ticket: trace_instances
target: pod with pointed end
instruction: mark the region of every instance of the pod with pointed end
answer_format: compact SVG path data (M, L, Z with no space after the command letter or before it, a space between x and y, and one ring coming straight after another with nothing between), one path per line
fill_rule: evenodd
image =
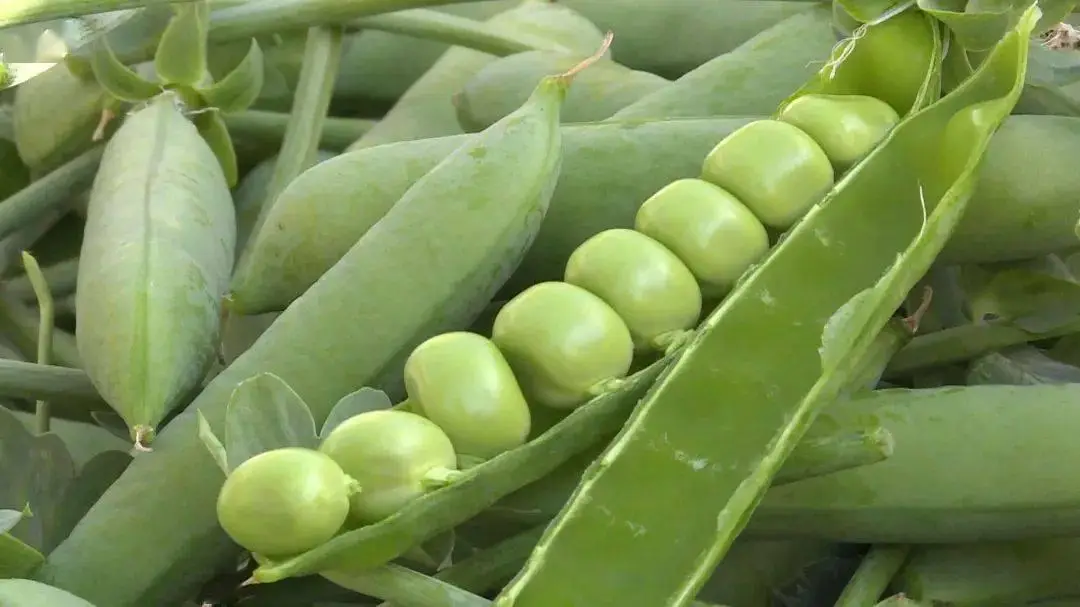
M673 342L676 336L693 327L701 316L702 294L693 274L667 247L646 235L629 229L612 229L601 232L578 247L570 257L565 272L565 282L585 289L604 300L625 321L638 350L663 349Z
M410 404L420 413L437 424L450 438L457 454L484 460L521 445L526 441L531 427L530 411L512 370L503 355L489 339L476 333L458 331L443 334L430 338L415 349L405 363L405 384Z
M669 248L690 270L700 283L704 297L713 297L725 295L749 267L763 258L769 250L769 239L765 227L749 209L727 191L701 179L686 178L674 181L661 189L643 203L635 217L634 228Z

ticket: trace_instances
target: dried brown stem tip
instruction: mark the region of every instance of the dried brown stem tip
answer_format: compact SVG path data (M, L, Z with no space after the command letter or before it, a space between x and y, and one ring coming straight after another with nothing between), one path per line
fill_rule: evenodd
M110 109L107 108L102 110L99 121L92 136L92 141L97 142L103 140L105 137L105 132L109 123L116 117L115 113Z
M1052 50L1075 50L1080 48L1080 30L1067 23L1060 23L1042 34L1043 41L1043 45Z
M925 286L923 290L923 295L919 306L914 313L904 319L904 323L912 333L916 333L922 318L928 310L932 300L933 291L930 286Z
M607 53L611 45L614 35L610 30L606 34L599 49L592 55L582 61L560 76L562 78L568 80L572 80L577 74L598 61Z

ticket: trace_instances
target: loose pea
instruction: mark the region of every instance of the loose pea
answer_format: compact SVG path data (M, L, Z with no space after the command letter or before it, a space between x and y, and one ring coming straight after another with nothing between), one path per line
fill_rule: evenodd
M626 376L632 362L634 346L629 329L614 309L600 298L581 287L562 282L543 282L529 288L514 297L498 312L493 327L492 340L508 360L530 402L557 408L574 408L584 403L608 381Z
M726 294L742 274L754 263L760 260L769 250L768 235L764 226L746 206L724 189L699 179L681 179L672 182L657 192L642 204L635 218L635 229L668 247L690 270L701 283L705 296L720 296Z
M694 276L675 254L659 242L641 233L628 229L610 229L593 236L577 248L570 257L565 272L565 282L583 288L604 300L625 322L638 349L663 348L678 334L694 326L701 314L702 294Z
M896 111L888 104L876 98L863 95L840 95L808 94L796 98L779 113L779 120L794 125L811 136L827 154L837 172L843 172L855 164L879 144L900 119Z
M430 338L415 349L405 363L404 378L410 401L418 412L434 422L448 435L457 454L487 459L523 444L527 440L531 425L530 411L512 370L500 351L488 338L475 333L461 331L446 333Z
M702 178L728 191L754 212L763 223L774 228L783 230L790 227L828 192L833 183L834 175L831 163L824 150L806 133L793 125L776 120L768 119L751 122L720 141L706 157L702 172Z
M331 539L343 526L349 511L349 496L356 485L331 458L314 450L299 448L283 448L264 452L245 461L229 474L219 494L216 507L220 525L235 542L249 551L266 556L287 556L306 551Z
M359 482L360 491L351 496L350 518L358 524L372 523L389 516L431 488L453 477L457 466L457 459L451 440L434 422L419 415L401 410L379 410L356 415L336 427L322 443L320 450L334 460L351 476Z

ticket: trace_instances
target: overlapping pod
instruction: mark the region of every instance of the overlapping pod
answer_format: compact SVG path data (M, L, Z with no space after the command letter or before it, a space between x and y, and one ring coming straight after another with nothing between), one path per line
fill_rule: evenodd
M126 421L138 445L151 441L155 427L202 378L214 356L220 321L220 302L227 289L235 242L235 217L232 201L220 164L171 94L164 94L128 117L107 146L90 197L77 283L77 344L86 372L101 395Z

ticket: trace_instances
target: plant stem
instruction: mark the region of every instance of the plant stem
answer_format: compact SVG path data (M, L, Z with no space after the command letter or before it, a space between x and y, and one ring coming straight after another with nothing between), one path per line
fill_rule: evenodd
M76 287L79 258L76 257L58 262L42 269L51 291L55 297L62 297L74 293ZM3 289L20 301L27 301L35 298L35 291L27 275L23 274L11 278L4 284Z
M261 226L279 194L302 172L315 163L320 137L328 110L341 58L343 33L340 28L313 27L308 30L304 56L290 117L286 127L280 152L245 249L240 255L237 265L237 272L241 271Z
M775 486L881 462L891 456L894 447L893 436L883 427L876 427L872 429L840 435L804 439L791 454L773 480Z
M239 139L258 145L273 145L280 146L285 136L290 115L285 113L257 110L249 110L223 116L230 134ZM371 120L330 117L326 117L322 126L319 142L319 148L339 152L343 150L370 130L376 121Z
M30 307L0 289L0 332L10 339L15 347L28 359L32 357L38 348L37 319ZM61 330L54 329L52 336L52 354L56 364L71 368L80 368L81 364L74 336Z
M863 607L877 604L891 581L908 558L911 548L907 545L875 545L864 558L837 601L834 607Z
M53 299L47 282L36 259L24 250L22 257L26 273L34 289L37 298L39 310L39 321L37 355L37 364L42 365L49 365L51 361L54 320ZM35 421L38 434L48 433L50 427L50 408L47 400L39 399L36 403Z
M925 368L966 361L989 352L1034 341L1080 332L1080 319L1043 333L1033 333L1003 321L964 325L916 337L892 358L884 375L885 379L895 379Z
M23 228L48 216L58 210L66 212L73 203L75 196L85 190L93 181L105 147L98 145L42 177L8 198L0 206L0 239L6 238Z
M327 571L320 574L332 582L345 588L392 603L398 607L490 607L490 601L453 585L398 565L390 564L379 567L352 572Z
M6 0L0 7L0 29L21 25L108 12L194 1L191 0L14 0Z
M348 29L371 29L468 48L501 57L517 53L535 50L558 50L564 48L547 40L526 38L519 35L508 36L479 21L429 9L413 9L357 19L347 24Z

